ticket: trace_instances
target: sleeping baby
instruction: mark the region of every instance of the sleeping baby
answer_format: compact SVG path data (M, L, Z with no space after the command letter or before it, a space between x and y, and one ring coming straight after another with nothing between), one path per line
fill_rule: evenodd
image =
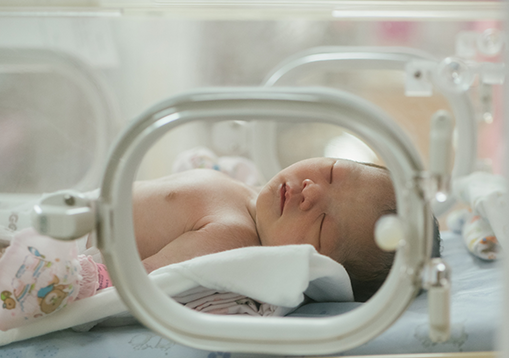
M389 273L395 253L380 250L374 240L374 225L382 215L396 212L395 196L389 172L384 167L341 159L315 158L298 162L281 171L259 190L217 170L205 169L193 169L155 180L135 182L133 186L133 221L139 255L148 274L161 267L200 256L247 246L274 246L296 244L310 244L320 253L333 259L344 266L350 278L354 295L356 301L366 301L377 291ZM72 265L54 265L50 253L32 252L26 253L25 262L9 277L24 275L48 276L40 288L20 281L17 293L0 289L5 310L22 303L17 295L27 290L37 291L39 304L48 301L55 305L47 310L56 310L65 298L67 303L92 295L98 290L111 285L105 266L92 261L90 256L80 255L81 270L72 269ZM435 229L434 256L438 256L439 239L437 226ZM78 287L69 280L79 274L84 277ZM65 271L60 274L55 271L58 267Z
M394 253L380 250L373 239L374 226L379 217L396 211L395 196L388 171L382 167L345 160L326 158L315 158L299 162L283 170L270 180L262 189L258 190L215 170L197 169L179 173L160 179L135 183L133 194L134 227L139 253L147 272L169 264L180 262L198 256L241 247L257 245L270 246L294 244L312 244L319 253L330 257L342 264L350 275L356 301L365 301L380 287L388 273L392 264Z

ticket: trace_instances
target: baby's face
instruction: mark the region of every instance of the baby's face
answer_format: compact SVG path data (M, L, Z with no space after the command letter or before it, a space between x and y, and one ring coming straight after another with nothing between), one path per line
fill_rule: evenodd
M374 252L378 249L373 239L374 224L378 218L395 206L395 198L391 180L386 170L346 160L326 158L315 158L296 163L277 174L261 191L256 202L256 224L262 245L271 246L294 244L311 244L321 253L330 257L343 264L354 256L360 258L366 250Z

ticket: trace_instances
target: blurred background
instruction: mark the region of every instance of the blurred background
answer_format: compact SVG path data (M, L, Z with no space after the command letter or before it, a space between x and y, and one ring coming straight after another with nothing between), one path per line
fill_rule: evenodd
M500 29L501 22L494 11L475 21L467 13L455 13L453 21L421 18L347 17L341 9L318 14L302 11L296 14L273 11L245 12L245 16L237 9L200 9L192 6L161 10L156 3L135 12L128 1L123 9L111 0L100 6L68 14L58 11L41 16L16 8L14 12L4 1L0 17L0 186L2 193L33 194L74 187L80 190L91 190L98 186L108 152L121 130L152 104L180 93L202 87L225 86L260 86L282 61L303 51L322 46L376 46L407 47L425 52L440 60L456 54L459 36L463 33L480 33ZM328 68L310 72L285 84L303 86L325 86L350 91L372 102L390 114L407 131L427 163L430 117L437 109L448 109L447 101L437 93L416 97L405 96L405 72L392 70L346 70ZM204 145L220 156L248 156L251 138L242 121L236 123L225 137L206 123L187 124L168 134L151 149L139 170L138 179L149 179L169 174L176 156L182 150ZM319 156L338 156L362 161L379 162L378 157L360 140L338 127L316 123L300 124L285 123L277 126L277 157L283 167L301 159ZM478 167L495 172L500 172L500 86L473 82L470 92L479 121L480 137ZM475 54L470 57L472 61L500 62L499 55ZM485 9L496 9L496 2L485 2Z

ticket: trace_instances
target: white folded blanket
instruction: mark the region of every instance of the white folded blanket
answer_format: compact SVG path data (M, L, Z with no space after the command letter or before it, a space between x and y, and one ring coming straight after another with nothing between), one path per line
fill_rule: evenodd
M162 288L166 293L185 305L205 312L234 314L283 315L300 305L304 299L304 294L314 300L321 301L353 301L353 294L349 277L344 267L326 256L318 254L311 245L292 245L275 247L247 247L204 256L158 269L149 275L155 284ZM125 313L127 309L123 304L115 288L111 287L100 291L94 296L76 301L51 314L29 324L0 333L0 345L79 325L102 320L113 315Z
M496 237L503 247L509 245L509 227L507 219L509 216L509 198L507 181L504 177L484 172L475 172L466 176L458 178L453 182L453 187L455 196L462 201L469 204L475 214L480 216L488 222Z
M176 273L193 281L200 286L225 292L235 292L260 301L280 306L291 307L297 306L303 301L304 293L312 299L319 301L353 301L353 293L348 275L343 266L328 257L317 253L312 245L288 245L284 246L270 247L258 246L235 249L199 257L177 264L164 267L152 272L151 277L171 273Z

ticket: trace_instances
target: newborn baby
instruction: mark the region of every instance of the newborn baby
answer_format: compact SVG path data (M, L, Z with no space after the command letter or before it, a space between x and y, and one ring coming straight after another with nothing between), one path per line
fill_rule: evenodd
M342 264L348 273L356 301L366 301L380 288L389 273L395 253L380 250L374 240L374 225L382 215L396 212L395 195L389 173L384 167L341 159L315 158L299 162L281 171L259 190L218 171L209 169L197 169L185 171L155 180L135 182L133 186L133 224L139 255L147 272L200 256L247 246L273 246L297 244L310 244L320 253ZM58 241L42 236L30 228L17 233L3 257L0 251L0 277L4 285L0 288L0 330L7 330L56 311L74 301L94 295L97 291L112 285L105 265L96 262L87 254L78 255L78 245L71 241ZM438 227L435 220L435 239L433 256L439 256L440 245Z
M386 278L392 264L394 253L381 251L374 241L374 226L379 217L396 211L395 197L389 173L385 168L341 159L315 158L299 162L283 170L274 177L260 191L215 170L197 169L179 173L160 179L135 183L133 195L134 228L140 257L148 273L165 265L179 262L203 255L241 247L257 245L272 246L294 244L312 244L319 253L330 257L343 265L350 275L356 301L364 301L373 295Z

